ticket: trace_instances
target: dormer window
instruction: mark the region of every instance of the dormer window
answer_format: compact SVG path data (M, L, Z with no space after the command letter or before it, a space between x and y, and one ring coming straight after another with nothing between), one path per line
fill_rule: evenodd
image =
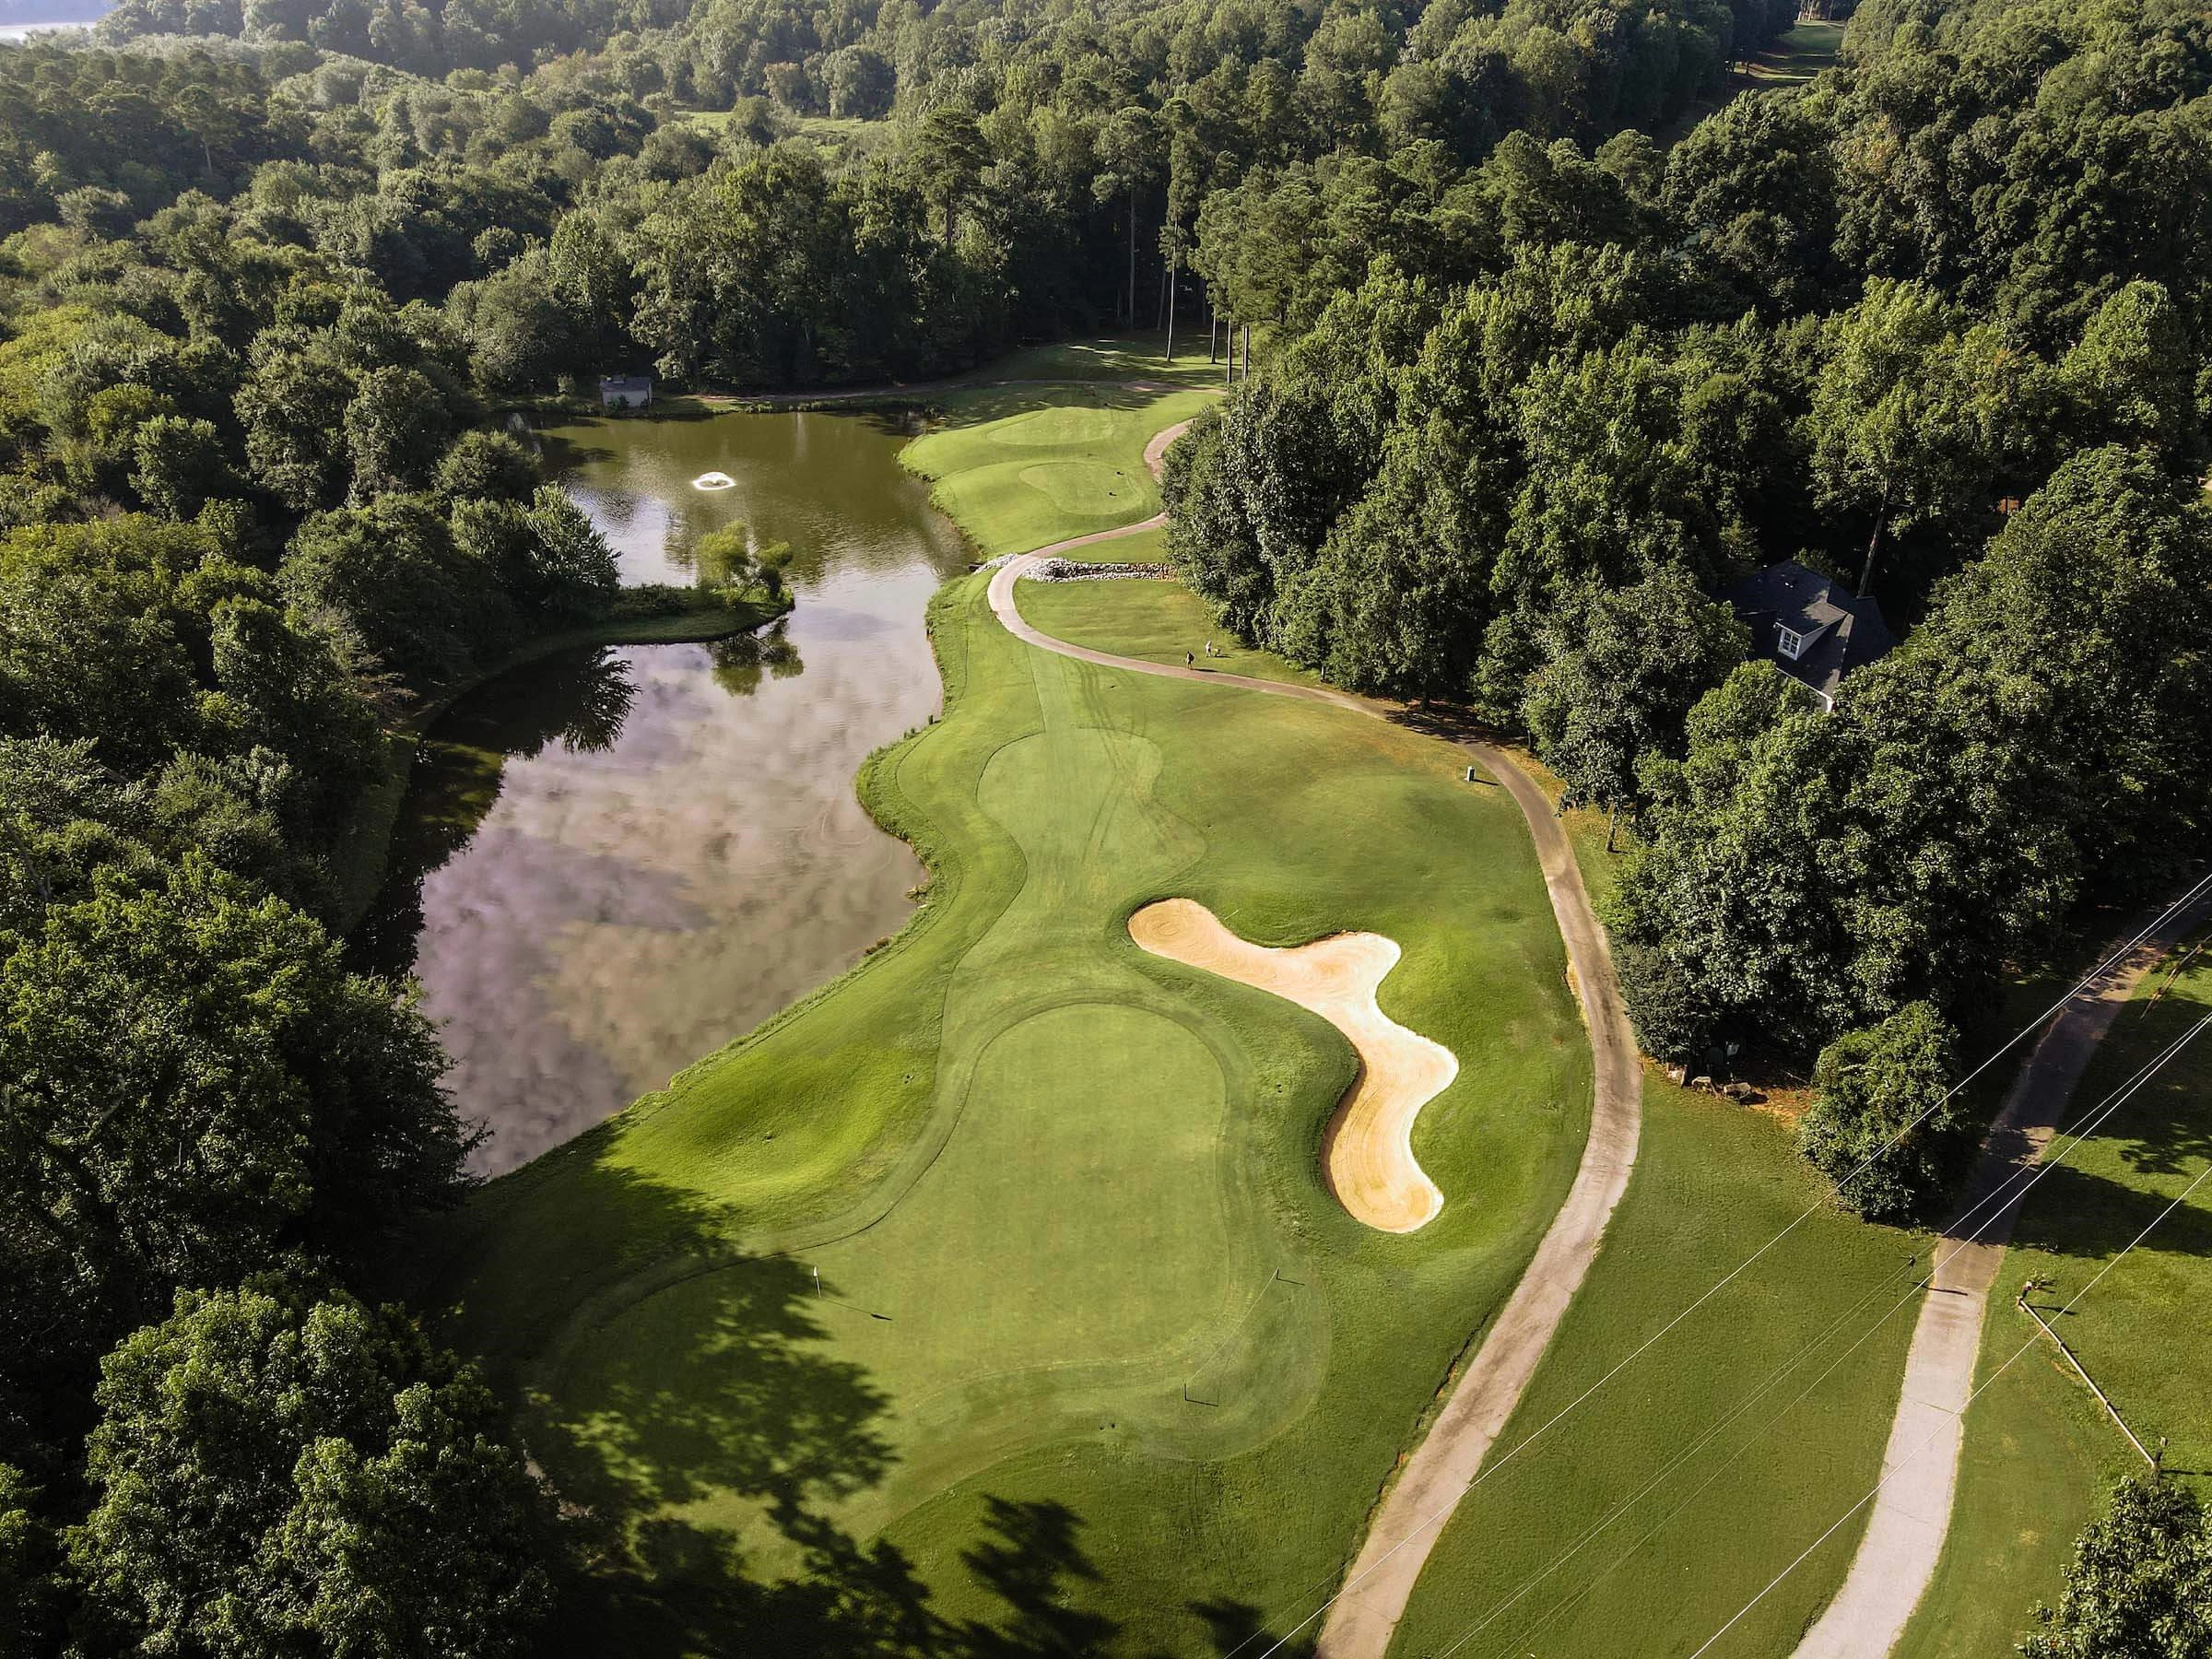
M1778 648L1781 655L1794 662L1801 657L1806 642L1806 635L1782 625L1779 629Z

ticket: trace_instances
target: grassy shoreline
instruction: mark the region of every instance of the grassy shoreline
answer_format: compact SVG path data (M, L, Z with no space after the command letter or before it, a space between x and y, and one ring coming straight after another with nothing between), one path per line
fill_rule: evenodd
M941 589L929 613L947 697L945 717L867 759L858 789L877 821L914 846L932 874L927 899L904 929L859 965L589 1134L488 1186L443 1231L429 1266L453 1336L524 1405L534 1456L606 1530L603 1596L572 1620L577 1651L696 1652L735 1551L748 1574L822 1567L786 1531L796 1511L855 1540L888 1536L947 1617L1003 1618L1002 1598L966 1564L1007 1516L1068 1515L1087 1571L1064 1552L1054 1591L1156 1652L1212 1653L1220 1617L1249 1621L1342 1567L1375 1493L1466 1340L1511 1290L1573 1172L1588 1106L1588 1058L1534 853L1512 804L1466 787L1448 745L1335 711L1130 676L1030 651L998 627L978 577ZM1358 925L1390 934L1406 952L1381 993L1386 1009L1458 1053L1462 1077L1422 1113L1414 1150L1447 1196L1445 1214L1417 1235L1375 1234L1347 1217L1319 1177L1319 1135L1350 1074L1349 1049L1326 1024L1266 994L1142 957L1121 924L1136 905L1175 892L1199 898L1250 938L1285 944ZM1150 432L1180 414L1151 396L1050 436L1018 408L1011 445L958 428L977 459L947 495L1005 509L963 525L983 546L1044 530L1031 468L1068 460L1125 477ZM1114 491L1124 523L1150 502Z

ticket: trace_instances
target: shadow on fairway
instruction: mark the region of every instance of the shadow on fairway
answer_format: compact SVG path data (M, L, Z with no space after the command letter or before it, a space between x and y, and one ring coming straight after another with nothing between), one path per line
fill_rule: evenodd
M1217 1655L1252 1659L1252 1655L1282 1653L1288 1659L1305 1659L1312 1653L1312 1626L1292 1638L1283 1638L1269 1627L1265 1610L1247 1603L1218 1599L1187 1604L1189 1610L1207 1626L1211 1645Z
M778 1514L778 1526L804 1550L804 1575L770 1583L752 1579L728 1535L672 1519L654 1519L641 1529L634 1569L578 1581L564 1598L544 1653L576 1657L618 1653L640 1659L771 1654L795 1659L1113 1659L1117 1621L1068 1604L1070 1587L1099 1578L1077 1541L1079 1520L1062 1505L989 1499L985 1538L962 1555L969 1571L1006 1609L991 1620L947 1619L930 1606L930 1592L900 1551L881 1540L865 1546L820 1518L796 1510Z
M475 1207L493 1212L537 1171L562 1159L587 1166L559 1260L522 1268L521 1307L505 1309L501 1330L528 1330L538 1352L581 1353L612 1313L653 1311L641 1340L631 1318L620 1350L594 1353L585 1385L554 1367L551 1392L528 1387L523 1414L529 1450L554 1483L578 1564L540 1650L551 1656L620 1653L638 1659L772 1654L796 1659L1110 1659L1119 1623L1078 1604L1100 1576L1081 1545L1081 1517L1060 1503L985 1498L981 1536L960 1555L968 1573L999 1610L984 1619L946 1618L931 1607L931 1591L898 1547L856 1540L819 1512L820 1505L871 1487L888 1471L892 1455L877 1428L891 1403L860 1367L828 1355L824 1320L841 1308L836 1287L790 1257L746 1255L729 1243L738 1230L727 1212L609 1165L620 1122L586 1135L483 1194ZM750 1499L790 1547L772 1581L747 1561L733 1533L669 1512L729 1494ZM500 1236L496 1212L464 1224L482 1241Z

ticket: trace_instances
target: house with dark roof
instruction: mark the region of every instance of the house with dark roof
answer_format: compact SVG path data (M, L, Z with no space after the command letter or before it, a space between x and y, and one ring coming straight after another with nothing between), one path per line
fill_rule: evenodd
M620 409L649 406L652 403L653 384L652 377L645 375L613 375L600 378L599 387L603 408Z
M1853 594L1846 585L1790 559L1767 568L1731 588L1724 596L1752 632L1752 652L1812 690L1830 708L1841 679L1853 670L1887 653L1897 643L1875 598Z

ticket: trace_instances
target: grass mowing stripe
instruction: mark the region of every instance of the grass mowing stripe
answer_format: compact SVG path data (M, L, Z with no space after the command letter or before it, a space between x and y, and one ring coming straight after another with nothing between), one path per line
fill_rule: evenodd
M1845 1524L1875 1500L1899 1470L1884 1476L1811 1545L1692 1653L1691 1659L1700 1659ZM2073 1313L2077 1305L2120 1262L2148 1238L2152 1231L2183 1206L2200 1185L2212 1176L2212 1166L2207 1166L2156 1215L2058 1311L2062 1316ZM2032 1335L2004 1359L1994 1374L1976 1388L1968 1405L2036 1344L2039 1337ZM1934 1432L1914 1450L1922 1450L1936 1438Z
M1683 1341L1651 1354L1635 1385L1592 1397L1576 1430L1469 1492L1443 1531L1391 1652L1424 1659L1445 1648L1575 1542L1589 1520L1650 1497L1648 1474L1738 1399L1744 1378L1774 1372L1864 1301L1859 1287L1913 1249L1916 1239L1823 1208L1777 1248L1769 1275L1736 1284L1693 1316ZM1727 1261L1820 1187L1778 1122L1646 1077L1644 1149L1598 1261L1502 1441L1515 1446L1609 1369L1632 1333L1716 1263ZM1797 1434L1758 1464L1732 1463L1698 1483L1681 1467L1656 1489L1691 1523L1667 1531L1560 1615L1547 1653L1604 1655L1662 1650L1701 1634L1777 1557L1776 1534L1837 1485L1877 1466L1909 1331L1901 1322L1885 1326L1793 1404ZM1745 1654L1786 1649L1825 1586L1808 1583L1805 1605L1775 1607L1741 1646ZM1846 1557L1829 1563L1840 1579Z
M1766 1389L1792 1371L1868 1303L1893 1288L1894 1281L1875 1284L1843 1314L1728 1414L1672 1459L1641 1490L1613 1509L1576 1543L1515 1592L1437 1657L1447 1659L1531 1589L1571 1559L1622 1513L1627 1512L1754 1405ZM2182 1051L2207 1022L2199 1022L2138 1070L2136 1074L2117 1088L2099 1105L2059 1134L2069 1138L2069 1146L2059 1151L2048 1154L2030 1168L2016 1171L1963 1214L1948 1230L1952 1236L1971 1236L1985 1215L1999 1212L2058 1167L2085 1136L2092 1135L2159 1069ZM1814 1381L1816 1386L1930 1284L1935 1276L1934 1270L1920 1278ZM1599 1580L1607 1577L1683 1511L1688 1499L1599 1575ZM1505 1645L1510 1650L1553 1621L1566 1607L1588 1593L1587 1586ZM1730 1452L1723 1469L1757 1441L1756 1436ZM1711 1484L1722 1471L1718 1470L1693 1490L1692 1497ZM1802 1393L1783 1408L1776 1420L1806 1396ZM2026 1184L2017 1195L2013 1187L2024 1179ZM1938 1240L1935 1249L1940 1253L1944 1241Z
M972 1561L1006 1516L1061 1517L1093 1577L1068 1568L1054 1590L1147 1653L1208 1654L1349 1554L1371 1500L1466 1336L1508 1293L1571 1176L1588 1116L1588 1058L1538 869L1512 804L1467 788L1449 746L1337 712L1147 678L1030 651L998 628L974 579L950 583L931 612L948 690L946 717L866 768L867 798L924 851L934 888L915 924L841 982L677 1077L667 1091L476 1195L436 1253L453 1334L523 1405L532 1453L602 1536L605 1599L562 1622L572 1651L695 1652L749 1605L745 1580L764 1571L835 1572L816 1528L895 1543L948 1617L1005 1618L1005 1589ZM1123 927L1139 903L1187 894L1254 941L1288 945L1351 927L1389 935L1405 952L1381 995L1387 1012L1457 1053L1461 1077L1422 1112L1415 1152L1446 1194L1445 1213L1416 1236L1378 1235L1345 1216L1319 1178L1319 1133L1352 1071L1348 1047L1327 1023L1273 996L1143 956ZM1146 419L1063 422L1056 453L1096 453L1175 416L1156 398Z

